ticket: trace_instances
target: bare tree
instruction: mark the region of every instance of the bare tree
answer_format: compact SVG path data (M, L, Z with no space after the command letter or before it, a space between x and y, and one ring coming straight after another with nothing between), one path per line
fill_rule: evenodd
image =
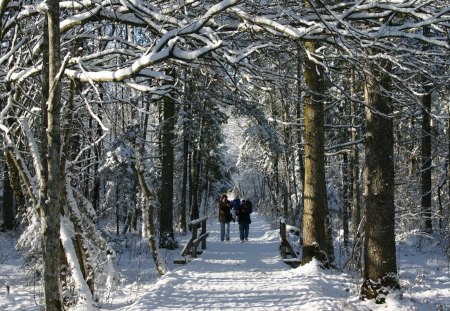
M48 87L47 92L48 96L46 105L47 117L47 123L42 127L47 128L48 165L44 170L48 177L48 180L42 179L41 190L41 220L42 250L44 258L44 285L45 307L47 311L56 310L61 310L62 306L59 276L60 226L60 218L63 200L61 196L63 181L61 162L61 109L62 105L61 100L61 79L60 34L59 1L55 0L51 0L47 2L48 8L46 14L47 28L43 30L48 36L48 40L45 49L48 56L48 76L42 79L48 81L44 87Z

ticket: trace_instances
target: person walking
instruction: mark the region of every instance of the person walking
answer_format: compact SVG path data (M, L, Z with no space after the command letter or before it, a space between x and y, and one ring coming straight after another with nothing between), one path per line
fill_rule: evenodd
M230 241L230 222L232 218L231 211L231 205L228 199L227 195L223 194L220 199L218 203L219 215L219 220L221 231L221 237L220 235L221 241L227 240L225 241Z
M239 197L239 195L236 195L234 199L231 201L231 205L232 209L231 210L233 222L235 222L237 217L236 214L237 209L240 207L241 201Z
M237 216L239 227L240 238L240 242L243 243L244 241L248 241L249 231L249 226L251 223L251 219L250 215L252 212L252 206L251 202L246 200L242 200L240 206L237 210Z

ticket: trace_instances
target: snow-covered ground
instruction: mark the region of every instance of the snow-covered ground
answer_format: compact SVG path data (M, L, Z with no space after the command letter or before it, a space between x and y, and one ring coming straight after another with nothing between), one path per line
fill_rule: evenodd
M231 242L220 242L218 225L212 227L211 237L208 241L207 250L198 258L186 265L176 268L156 283L154 287L126 310L236 310L246 308L250 310L302 310L315 309L330 310L343 309L351 291L353 284L334 271L321 271L314 263L300 269L293 269L281 261L278 250L278 232L270 230L269 225L255 214L253 214L249 242L239 243L237 224L231 224L232 238Z
M433 240L420 240L416 237L400 242L398 248L398 262L402 290L389 296L386 304L377 305L369 301L360 301L358 297L359 273L347 273L335 270L322 270L314 263L294 269L280 261L278 242L278 231L270 229L269 224L255 212L252 217L249 242L240 244L238 237L238 224L231 224L232 242L219 242L219 224L214 220L209 221L209 236L206 251L196 259L191 260L187 265L172 265L169 273L157 280L152 265L152 260L142 247L129 247L118 259L118 266L121 276L114 292L107 297L102 297L100 306L101 310L236 310L244 308L251 310L450 310L450 276L448 259L438 242ZM2 294L0 298L0 310L40 310L34 301L39 301L40 290L33 285L32 278L24 274L23 263L13 256L4 257L2 247L0 278ZM5 298L5 281L11 283L11 294ZM168 256L171 262L178 256L174 253Z

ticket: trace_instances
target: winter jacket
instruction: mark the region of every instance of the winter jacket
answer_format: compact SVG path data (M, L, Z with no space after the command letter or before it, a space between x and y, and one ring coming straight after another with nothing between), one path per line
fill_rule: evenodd
M247 223L249 224L251 223L251 219L250 214L252 213L252 209L251 206L247 205L245 200L243 200L240 206L237 210L238 222L239 224L243 224Z
M224 223L228 223L232 220L231 211L231 205L229 201L227 200L223 201L222 199L218 204L219 212L219 222Z
M234 198L236 199L233 199L232 203L231 201L232 208L237 209L240 207L240 203L241 203L239 198Z

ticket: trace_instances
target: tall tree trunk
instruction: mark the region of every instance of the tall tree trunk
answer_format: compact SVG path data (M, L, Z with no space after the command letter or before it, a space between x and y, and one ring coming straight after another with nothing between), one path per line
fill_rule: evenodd
M183 136L182 159L182 165L181 198L180 207L178 217L178 224L180 229L183 234L187 234L187 222L188 200L188 183L189 161L189 147L188 126L187 122L191 113L190 96L190 92L185 89L184 92L186 96L186 100L182 107L183 112L182 123ZM187 77L188 73L186 70L183 78L187 81L190 81ZM190 91L190 86L186 88Z
M192 156L192 180L190 189L191 191L191 199L192 197L191 203L190 220L199 219L199 199L201 167L201 159L202 137L203 134L201 129L200 131L200 135L199 139L200 141L194 149Z
M120 209L121 203L120 205L121 199L121 197L119 191L120 187L120 183L117 183L115 186L115 219L116 235L119 236L120 232Z
M365 143L366 147L364 177L366 210L364 252L364 282L361 289L361 298L376 299L380 303L384 302L385 296L380 294L385 293L385 289L390 287L398 288L395 240L394 172L393 145L393 122L391 116L393 109L388 97L381 92L389 89L390 80L387 75L378 68L372 67L371 75L366 78L365 91ZM384 70L388 70L388 65L384 64Z
M14 195L13 182L14 176L10 176L10 171L13 175L14 164L11 168L11 172L8 163L8 153L6 140L3 141L4 154L3 177L4 175L3 184L3 199L1 209L3 223L2 227L0 224L0 230L12 230L14 227L15 214L14 203ZM0 109L3 110L6 105L8 100L5 97L0 99ZM12 96L11 89L9 85L6 86L6 91L8 91L8 96ZM2 13L0 9L0 17L2 16L3 12ZM1 26L1 18L0 20L0 28ZM1 35L1 29L0 32Z
M447 112L448 116L447 125L447 172L447 193L448 199L450 202L450 102L448 99L447 101ZM450 221L450 205L449 207L448 205L447 210L448 224ZM447 89L446 94L447 94L447 98L449 98L450 93Z
M200 184L200 177L202 173L203 164L202 161L202 151L204 147L204 137L205 125L206 121L204 116L202 116L200 121L199 128L199 137L197 137L197 142L194 149L192 159L192 177L190 191L191 189L192 205L191 204L190 218L191 220L199 218ZM201 113L204 113L206 108L206 102L203 102L202 106Z
M25 193L21 190L23 190L22 186L23 182L21 178L18 166L16 164L13 153L7 149L5 149L5 160L8 168L8 172L10 185L14 193L16 201L17 211L22 217L26 212L26 200ZM23 218L27 219L24 216Z
M353 246L354 252L352 255L354 259L353 262L358 270L361 266L361 259L362 245L360 228L361 220L360 184L359 148L356 142L359 138L358 131L358 121L359 111L358 104L354 101L351 102L351 122L352 126L351 135L351 140L355 143L352 148L350 158L350 166L349 170L350 176L350 189L349 198L351 209L351 225L352 223L351 231L354 245ZM356 89L356 84L354 71L352 69L351 74L351 97L354 98L356 94L355 87Z
M101 160L100 158L101 154L101 148L99 147L94 149L94 153L95 155L93 173L94 178L93 182L93 186L92 203L94 209L97 213L99 216L102 212L100 209L100 189L101 185L99 173L99 164Z
M173 199L174 151L173 142L175 137L174 133L175 125L175 103L173 99L168 96L164 97L163 114L163 122L162 145L163 151L162 162L161 201L160 224L160 238L159 245L163 248L173 249L175 245L173 226ZM173 69L168 73L175 79L175 73Z
M342 208L342 218L344 241L344 246L347 252L348 251L349 243L349 213L350 209L349 190L349 186L350 182L349 177L349 166L348 155L346 152L343 154L342 175L342 199L343 203Z
M47 124L43 124L47 129L48 161L48 185L45 185L45 176L41 187L41 195L40 202L42 206L41 224L43 262L44 294L46 311L62 310L62 303L60 298L59 263L60 239L60 215L62 187L64 183L61 174L60 156L61 144L61 121L60 117L61 109L61 84L57 76L61 66L60 49L59 8L59 1L55 0L49 0L47 3L48 10L46 15L47 27L44 31L44 36L48 35L47 46L43 52L48 54L48 77L43 76L43 81L47 80L48 84L43 86L44 92L48 92L47 108L43 110L47 112ZM47 190L48 199L43 191ZM42 74L46 75L46 70L44 69Z
M280 172L280 157L277 153L274 157L273 161L274 179L272 190L273 190L274 207L276 208L276 218L280 218L280 214L284 216L283 208L283 204L284 202L280 199L282 195L281 191Z
M360 172L359 165L359 149L356 143L352 148L352 153L350 161L351 171L351 193L350 197L352 201L352 206L351 210L352 216L352 235L355 244L358 239L358 230L361 220L360 188L359 176ZM352 141L355 142L358 140L358 117L359 113L358 104L354 100L351 104L352 129L351 136ZM356 92L355 90L356 86L355 75L352 69L351 76L351 95L354 99Z
M430 116L431 114L431 87L426 84L424 88L425 95L422 98L422 124L421 139L422 137L421 146L421 206L424 218L425 218L424 231L428 233L432 233L432 221L431 204L432 200L431 191L432 187L431 174L431 126L430 124L431 120Z
M305 171L303 154L302 147L302 133L300 125L297 129L297 145L298 159L300 171L301 188L301 193L302 195L300 203L300 210L303 211L304 209L304 200L305 178ZM297 50L297 59L298 57L297 64L297 92L296 113L296 117L297 123L300 119L301 121L302 113L301 105L302 89L301 77L302 73L302 63L300 58L301 56L300 45L298 45Z
M293 218L291 193L292 190L290 172L290 161L291 139L291 127L283 125L283 132L284 144L287 150L283 154L283 163L282 165L283 169L281 174L285 177L282 178L283 184L282 183L283 198L283 209L285 216L287 222L292 223ZM283 121L287 124L291 121L290 119L289 106L282 97L281 101L283 112Z
M147 234L150 252L155 264L156 269L160 275L164 275L167 271L167 267L162 259L157 246L157 242L155 238L154 211L152 203L151 204L152 195L144 176L144 164L142 161L144 149L144 140L137 136L135 143L136 155L136 170L139 184L142 192L144 196L144 201L145 206L142 213L146 213L146 217L142 217L147 220L146 229L147 227Z
M188 154L189 143L187 137L183 137L183 156L182 161L183 159L182 177L181 194L181 198L179 216L178 222L181 230L184 235L187 231L187 220L186 222L187 202L188 172L189 152Z
M189 189L187 196L188 201L189 213L190 220L199 218L195 216L195 212L193 205L193 192L194 192L193 188L194 188L193 184L194 176L193 177L194 171L193 173L194 167L194 150L194 146L190 146L193 148L188 148L188 175L187 179L188 185L188 191Z
M92 203L93 207L99 216L103 212L99 209L101 208L100 202L101 186L101 180L99 172L99 164L101 160L102 153L103 147L103 142L99 142L99 143L94 149L94 156L95 154L94 163L93 174L94 178L93 182L93 186ZM96 133L99 138L103 135L103 130L101 125L97 121L96 126L97 128ZM100 121L104 120L103 119L102 110L102 105L100 102L97 107L98 107L97 115ZM100 97L103 101L103 97L101 93Z
M431 190L432 192L431 167L432 162L431 158L431 103L432 99L431 95L432 91L431 84L424 77L424 94L422 97L422 129L421 136L422 140L421 145L421 206L424 218L425 218L424 231L431 234L433 230L432 223L432 215L431 208L432 201ZM423 29L423 35L427 37L431 35L430 28L426 25ZM425 47L426 50L429 47Z
M3 186L4 184L3 193L2 211L3 227L0 229L8 230L12 230L14 226L15 213L14 210L14 192L10 182L8 165L5 160L4 169L4 179Z
M413 178L416 176L419 169L419 165L418 156L415 151L416 149L416 140L413 140L405 147L408 148L410 152L408 164L408 172L410 177ZM416 128L416 118L411 118L409 126L409 128L414 129Z
M323 91L323 74L322 69L306 56L305 59L305 79L308 89L305 100L305 175L303 227L303 248L302 263L305 264L315 258L328 265L327 252L327 237L328 231L326 227L327 203L327 197L325 177L324 138L324 114ZM314 53L316 49L315 43L311 41L306 41L305 47L309 52Z
M295 192L300 192L301 196L299 200L298 199L298 204L297 208L299 209L299 214L301 218L304 211L304 204L305 192L304 194L305 186L305 171L303 151L302 144L303 146L302 139L302 132L301 127L298 127L296 135L297 137L297 153L299 172L299 177L301 188L300 190ZM301 120L302 111L300 101L301 96L299 94L296 110L297 120ZM302 225L302 220L300 217L299 221Z
M75 95L77 91L81 91L80 85L75 81L71 81L70 86L70 95L67 106L69 112L67 115L67 126L64 133L64 147L63 156L61 156L61 167L64 167L68 157L69 161L73 161L76 157L81 145L80 140L80 135L75 135L77 126L77 116L74 101ZM72 244L75 251L78 264L84 279L90 290L91 296L94 294L94 274L90 264L89 255L84 246L85 233L78 222L79 220L76 214L74 215L73 210L69 209L69 215L65 214L65 216L72 222L75 235L72 238ZM62 253L60 258L64 258L62 262L70 261L71 254L68 253L69 249L64 248L65 252ZM73 49L75 53L78 49L79 45L76 41ZM89 187L89 172L86 179ZM89 192L88 187L86 187L86 196ZM70 184L65 183L65 188L70 186ZM92 122L90 119L90 127L92 126ZM65 247L71 247L66 244Z

